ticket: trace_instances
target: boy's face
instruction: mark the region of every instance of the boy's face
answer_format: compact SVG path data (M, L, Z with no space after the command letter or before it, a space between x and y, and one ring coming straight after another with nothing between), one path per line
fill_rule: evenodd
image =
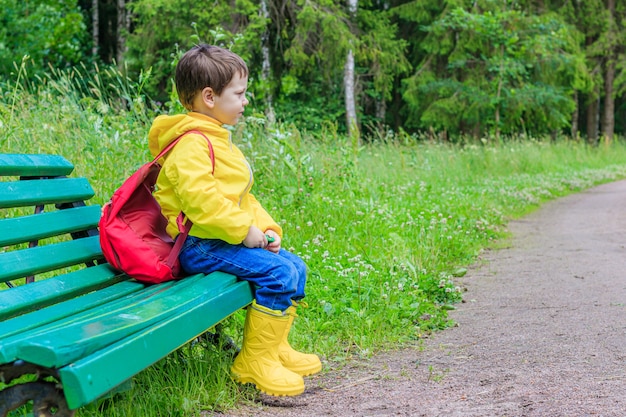
M246 96L248 77L246 76L242 77L240 73L236 73L231 81L223 90L219 96L213 94L212 97L213 102L210 116L224 124L235 125L243 114L245 106L249 104Z

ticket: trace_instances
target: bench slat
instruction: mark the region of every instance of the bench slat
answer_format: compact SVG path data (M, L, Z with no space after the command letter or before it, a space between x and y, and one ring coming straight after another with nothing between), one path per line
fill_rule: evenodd
M42 246L2 253L0 255L0 282L16 279L86 262L98 259L103 259L98 235L84 238Z
M249 304L253 296L250 284L240 280L218 294L207 294L202 301L164 321L131 336L59 370L69 408L74 409L93 401L181 346L204 332L235 312Z
M50 279L41 280L27 285L22 285L8 290L0 291L0 329L5 325L1 321L23 314L78 296L86 294L97 289L103 288L129 278L113 269L107 264L90 267ZM3 334L0 330L0 339Z
M87 200L94 196L94 191L86 178L55 178L44 180L30 180L10 182L0 182L0 208L6 208L32 206L43 204L51 204L68 203Z
M38 333L32 337L24 339L18 350L18 358L45 367L59 368L107 346L145 328L191 308L214 294L219 294L225 286L235 283L236 277L221 273L208 276L196 275L177 282L168 291L160 291L148 297L144 297L133 303L125 303L114 310L111 306L100 310L98 315L66 325L45 333Z
M0 339L0 345L5 350L9 345L13 350L17 348L29 339L34 340L41 335L48 335L68 327L76 323L97 319L108 311L119 311L142 302L156 294L165 291L173 286L175 282L167 282L159 285L147 286L133 280L129 280L82 297L58 304L50 308L57 308L58 318L49 321L47 316L37 316L40 322L32 324L26 331L20 331L16 327L10 338ZM97 295L104 291L109 291L113 287L115 292L111 292L111 297L103 301L98 300L90 305L81 303L75 304L79 300L87 298L93 294ZM42 310L9 320L16 321L24 317L33 317ZM133 291L125 292L127 285ZM123 286L122 292L118 289Z
M73 171L74 167L70 162L61 156L36 154L37 155L23 154L0 154L0 175L7 176L59 176L68 175Z
M85 230L92 228L96 228L101 214L101 207L97 205L71 208L14 218L0 219L0 246L5 246L34 241L48 237Z
M76 316L86 311L97 309L106 304L118 301L139 293L146 287L142 284L131 280L121 282L111 286L65 302L47 307L33 312L0 322L0 364L11 362L17 359L17 348L26 335L35 333L43 329L62 325L76 320Z

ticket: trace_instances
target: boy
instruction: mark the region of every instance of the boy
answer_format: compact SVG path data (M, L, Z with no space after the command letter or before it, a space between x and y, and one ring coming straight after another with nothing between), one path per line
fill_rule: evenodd
M236 125L248 103L246 95L249 68L238 55L219 47L202 44L194 47L184 54L176 68L175 81L179 100L189 112L185 114L156 117L149 133L149 148L154 157L170 142L189 130L200 132L188 134L165 156L157 182L156 197L168 222L167 232L174 238L178 233L176 218L181 211L194 223L179 255L182 268L189 274L224 271L252 283L255 289L255 300L247 310L242 347L231 368L234 379L241 383L252 383L263 392L277 396L301 394L304 390L303 377L321 371L321 362L316 355L297 352L289 346L287 339L299 301L305 296L306 266L299 257L281 248L282 229L272 218L250 192L253 184L252 171L243 154L232 142L230 132L221 125ZM212 143L216 167L212 166L207 139Z

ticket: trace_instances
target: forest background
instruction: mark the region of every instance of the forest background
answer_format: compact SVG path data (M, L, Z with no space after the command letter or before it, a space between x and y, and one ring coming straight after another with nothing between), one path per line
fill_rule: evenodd
M91 72L94 65L115 65L129 78L142 80L142 103L159 111L177 108L172 82L173 69L179 55L195 43L204 42L226 46L239 54L249 63L251 112L272 122L295 123L301 129L318 132L323 125L334 125L337 130L365 139L387 135L389 131L423 135L456 142L471 138L506 135L533 137L565 135L595 143L603 137L609 141L626 130L626 2L615 0L345 0L219 0L208 2L185 0L53 0L28 1L0 0L0 72L5 79L14 79L22 62L28 64L24 76L33 81L48 71L83 66ZM135 98L126 96L121 105L132 106Z

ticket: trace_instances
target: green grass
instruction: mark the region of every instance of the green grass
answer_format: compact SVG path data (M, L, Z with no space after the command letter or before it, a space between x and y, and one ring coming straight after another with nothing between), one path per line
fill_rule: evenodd
M564 140L548 142L534 140L466 143L462 146L428 142L402 135L360 147L329 129L323 132L304 133L289 125L266 126L261 119L250 117L233 134L256 171L255 194L285 229L284 246L305 258L310 270L307 288L309 308L298 317L291 336L295 347L318 353L324 360L326 370L337 369L350 360L417 341L431 332L444 329L451 324L447 311L463 298L463 289L458 277L477 260L481 252L506 238L506 223L539 207L542 202L626 176L626 146L620 141L597 147ZM60 153L76 165L76 174L89 177L97 193L93 203L104 203L125 178L149 158L145 138L153 115L144 107L139 85L111 70L56 73L36 85L0 84L0 146L4 153ZM227 374L232 356L215 346L188 345L135 377L133 389L81 409L79 416L196 416L203 410L225 410L256 396L254 389L236 385ZM242 311L223 323L225 332L240 342L243 319Z

